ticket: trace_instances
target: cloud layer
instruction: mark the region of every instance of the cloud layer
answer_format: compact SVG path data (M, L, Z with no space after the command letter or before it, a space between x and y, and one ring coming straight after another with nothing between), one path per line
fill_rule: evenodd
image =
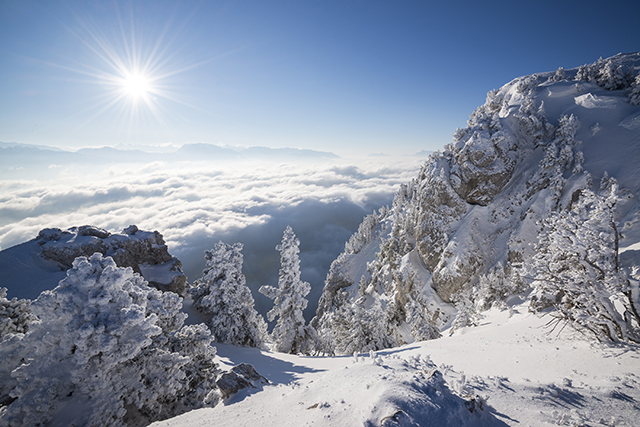
M277 285L279 254L275 249L287 224L291 225L300 240L302 278L312 284L307 318L313 315L330 262L342 251L345 242L357 228L363 217L383 205L389 204L398 186L414 177L421 163L419 158L376 158L359 161L338 160L282 162L236 162L224 164L189 162L135 164L69 165L47 169L34 180L5 179L0 181L0 248L6 248L34 238L43 227L65 228L86 224L96 225L111 231L119 231L133 223L143 230L157 230L163 234L171 253L180 259L190 282L200 277L204 265L203 250L212 248L219 239L231 243L239 241L244 244L244 271L260 312L265 313L273 303L256 292L261 284Z

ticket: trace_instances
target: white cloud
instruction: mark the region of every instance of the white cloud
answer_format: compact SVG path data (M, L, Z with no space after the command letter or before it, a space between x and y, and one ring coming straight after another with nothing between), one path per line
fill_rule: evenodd
M315 308L330 263L344 247L344 243L355 230L363 217L391 200L400 183L407 182L416 175L422 160L413 158L376 158L353 162L344 160L288 163L246 162L218 165L207 163L165 163L104 165L101 170L95 170L95 166L54 168L49 176L36 180L1 180L0 188L0 248L6 248L34 238L42 228L51 227L66 228L87 223L118 232L132 223L145 230L157 230L162 233L172 254L180 258L190 282L198 278L204 265L203 251L210 248L219 240L244 243L245 271L249 285L255 290L262 284L276 284L279 265L278 253L275 249L287 224L291 225L301 241L301 259L302 277L312 284L309 315ZM265 312L272 303L254 292L260 311Z

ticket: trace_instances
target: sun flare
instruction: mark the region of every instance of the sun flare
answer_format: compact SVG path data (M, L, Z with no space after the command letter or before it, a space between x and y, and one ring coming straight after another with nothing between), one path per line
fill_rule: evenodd
M135 100L144 97L149 93L151 88L150 79L146 76L140 73L128 73L123 79L121 83L122 88L126 95Z

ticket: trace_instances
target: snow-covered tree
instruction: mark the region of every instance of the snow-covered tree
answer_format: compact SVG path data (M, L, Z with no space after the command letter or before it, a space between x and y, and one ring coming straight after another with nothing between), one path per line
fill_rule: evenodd
M608 90L618 90L627 88L631 83L632 76L627 69L626 69L621 65L615 65L611 59L608 59L600 64L595 76L595 82L600 86Z
M632 83L630 88L629 97L629 102L633 105L640 105L640 72L635 78Z
M474 293L473 301L479 310L488 310L496 303L503 305L503 301L509 296L525 292L530 288L523 277L520 276L518 271L509 265L505 269L500 264L490 271L485 275L480 276L478 285Z
M380 299L375 295L368 297L361 297L353 303L349 311L349 315L345 317L346 322L343 324L335 342L335 352L338 354L352 354L355 352L368 352L372 350L376 351L381 349L393 347L396 343L387 329L385 319L385 314Z
M535 280L532 285L536 288L532 296L531 309L537 313L553 306L556 310L550 313L555 318L552 324L565 323L578 329L590 331L600 340L621 341L640 341L640 319L631 297L628 280L618 264L618 236L614 218L615 205L619 198L616 181L604 176L600 195L588 189L581 190L580 196L572 205L570 210L557 212L544 221L531 265Z
M452 323L450 331L451 334L458 329L469 326L478 326L481 316L476 305L468 292L462 292L457 295L455 305L457 313Z
M0 339L10 333L26 333L28 330L28 325L31 321L35 320L35 316L31 315L30 304L31 300L14 298L10 300L6 298L7 294L7 288L0 288Z
M275 351L286 353L307 353L312 351L316 337L315 330L309 325L305 325L303 314L308 302L304 297L310 292L310 284L301 280L299 253L299 242L290 226L287 226L283 234L282 243L275 248L280 252L280 266L278 288L270 286L261 286L258 291L274 301L274 306L268 313L268 318L271 322L278 316L278 321L272 332L271 336Z
M411 327L411 335L417 341L436 339L441 337L440 331L434 324L434 314L425 306L426 305L415 299L408 301L405 307L406 313L406 321Z
M556 71L554 75L549 78L551 79L549 80L558 82L566 79L566 73L564 67L559 67Z
M210 344L212 338L207 328L182 327L186 315L180 312L181 298L175 293L156 290L130 268L118 268L112 258L97 253L89 258L81 257L75 260L65 279L54 290L43 292L32 304L32 312L38 319L30 324L27 334L7 334L0 345L0 359L17 365L12 370L0 369L0 381L3 400L9 403L0 414L1 425L60 425L115 426L144 423L169 417L196 407L212 406L220 399L215 384L214 348ZM171 349L183 336L190 337L187 348ZM210 368L193 375L193 371L199 368L203 360L207 360ZM83 409L69 411L70 407Z
M215 245L214 249L205 251L206 268L203 272L203 277L195 281L194 285L189 291L194 300L194 306L211 319L208 322L216 341L261 348L267 337L267 326L263 318L257 312L254 307L254 299L242 273L243 258L242 251L243 246L240 242L232 245L220 241Z

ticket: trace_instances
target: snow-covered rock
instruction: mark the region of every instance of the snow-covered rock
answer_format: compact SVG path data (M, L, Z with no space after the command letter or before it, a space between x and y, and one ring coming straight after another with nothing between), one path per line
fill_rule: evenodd
M185 288L186 280L180 260L170 254L161 234L157 231L152 232L140 230L134 225L128 227L118 234L93 226L85 225L64 230L57 228L48 228L41 230L36 238L28 242L0 252L0 264L6 273L2 285L8 287L8 295L33 299L43 290L53 289L64 276L64 272L70 268L76 258L82 256L89 257L95 253L112 257L118 267L131 267L133 271L140 274L153 286L164 291L171 291L181 294Z
M259 374L252 365L245 363L241 363L232 368L232 369L219 375L216 384L221 393L223 398L227 398L241 390L247 388L256 388L256 386L261 385L268 384L269 382L266 378Z

